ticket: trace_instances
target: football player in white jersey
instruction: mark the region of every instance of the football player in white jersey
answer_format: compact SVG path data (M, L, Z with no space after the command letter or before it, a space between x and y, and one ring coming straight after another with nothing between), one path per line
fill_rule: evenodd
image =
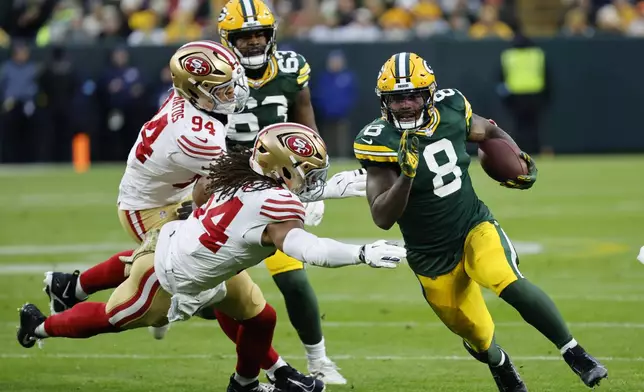
M139 244L147 232L177 218L182 202L190 204L191 192L195 181L206 173L205 169L210 161L226 152L224 124L214 117L219 114L223 116L243 110L249 94L245 71L236 58L227 48L213 41L194 41L184 45L175 52L169 62L173 83L173 91L152 119L144 125L129 155L126 168L119 187L118 204L118 214L122 227ZM119 259L132 255L132 249L115 255L80 274L77 270L73 274L57 272L45 273L45 291L50 299L51 314L61 312L86 299L89 295L101 290L115 288L125 280L128 274L127 266ZM156 337L161 338L166 330L162 327L153 331Z
M228 392L260 392L264 391L319 392L324 391L324 383L320 380L301 374L284 362L272 348L272 338L276 322L275 311L265 300L261 291L249 278L246 269L257 264L277 250L310 264L329 268L360 264L378 268L394 268L406 254L405 248L389 244L383 240L360 246L318 237L304 230L305 209L299 199L319 199L324 192L328 161L325 144L316 132L305 126L293 123L282 123L267 127L259 134L252 150L232 151L217 157L210 166L208 186L213 195L186 220L170 222L146 235L145 240L130 258L132 266L129 276L114 292L106 304L84 302L59 314L46 317L32 304L23 305L20 314L19 343L28 349L39 339L54 337L85 338L103 333L114 332L184 320L212 307L236 320L235 329L224 331L236 343L238 358L236 371L230 378ZM258 383L260 368L266 369L273 386Z

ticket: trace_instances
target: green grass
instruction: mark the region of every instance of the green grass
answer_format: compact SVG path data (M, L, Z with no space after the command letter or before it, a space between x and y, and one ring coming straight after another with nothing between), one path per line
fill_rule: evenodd
M536 243L542 246L541 253L521 256L521 272L553 296L578 341L592 353L605 359L611 378L600 387L606 391L644 391L644 282L644 267L634 259L644 242L642 223L644 219L644 157L538 158L540 180L532 191L506 190L485 176L475 162L471 170L477 190L515 243ZM329 354L334 357L351 384L345 387L328 386L328 391L400 392L441 391L496 391L487 368L467 356L457 337L446 330L424 302L414 276L405 265L393 272L358 267L333 270L309 268L309 275L319 297ZM0 391L203 391L223 391L234 366L234 348L214 323L198 319L173 326L165 340L155 341L143 330L82 340L46 339L43 349L23 350L15 340L16 308L28 300L46 309L40 273L0 274ZM0 181L4 183L0 197L0 272L10 265L69 263L94 264L129 242L117 219L115 202L122 166L98 166L80 176L66 167L0 168ZM587 390L558 357L558 351L503 302L486 293L491 312L497 324L497 341L511 354L531 391L580 391ZM383 232L372 224L365 199L327 201L324 221L314 232L337 238L398 238L398 231ZM278 311L279 319L274 346L296 366L304 370L303 350L286 316L281 298L265 269L257 268L250 272ZM82 251L66 251L59 245L104 244ZM109 292L96 297L105 300Z

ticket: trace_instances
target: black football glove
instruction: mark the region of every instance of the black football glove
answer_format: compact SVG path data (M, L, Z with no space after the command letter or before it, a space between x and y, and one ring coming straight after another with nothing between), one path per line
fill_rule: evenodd
M525 190L531 188L536 181L537 177L538 171L534 162L532 158L525 152L521 152L519 157L526 162L528 169L528 175L521 175L514 179L503 182L500 185L508 188Z
M193 204L192 200L188 200L181 203L181 205L176 211L179 220L185 220L190 216L193 211Z

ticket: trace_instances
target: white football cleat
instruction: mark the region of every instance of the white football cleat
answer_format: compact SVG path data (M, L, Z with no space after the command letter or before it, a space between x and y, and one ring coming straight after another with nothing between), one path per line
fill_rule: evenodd
M161 327L151 327L153 326L148 327L148 329L151 334L155 339L160 340L164 338L167 332L170 327L169 323Z
M339 373L339 368L332 360L327 357L321 358L323 359L313 360L308 362L308 372L315 378L321 380L324 384L335 385L343 385L347 384L347 380Z

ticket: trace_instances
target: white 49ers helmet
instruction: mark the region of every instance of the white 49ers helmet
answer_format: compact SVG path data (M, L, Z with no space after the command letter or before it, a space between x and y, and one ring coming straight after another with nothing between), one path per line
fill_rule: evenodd
M185 98L196 107L207 112L226 114L241 112L244 108L249 96L249 89L244 69L231 51L220 44L213 41L202 40L188 43L179 48L172 57L169 64L172 75L173 85L178 94Z
M250 160L250 164L253 170L259 174L276 179L281 182L284 186L305 201L317 200L324 190L329 165L325 143L317 133L310 128L300 124L287 122L275 124L264 128L258 135L255 142Z

